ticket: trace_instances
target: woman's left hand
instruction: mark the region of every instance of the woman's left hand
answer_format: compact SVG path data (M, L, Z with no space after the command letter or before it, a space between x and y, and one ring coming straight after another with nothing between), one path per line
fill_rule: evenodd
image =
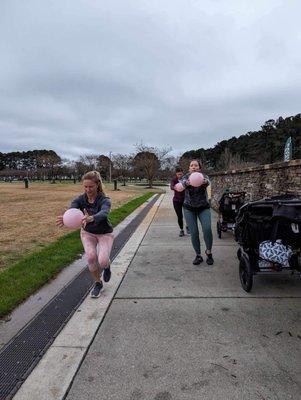
M90 223L94 221L94 217L93 215L89 215L87 211L86 210L85 208L84 213L84 218L82 220L82 225L84 229L88 223Z

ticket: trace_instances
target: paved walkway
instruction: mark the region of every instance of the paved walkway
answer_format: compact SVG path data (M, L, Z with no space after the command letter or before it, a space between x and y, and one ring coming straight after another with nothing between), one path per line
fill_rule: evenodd
M204 263L199 266L191 265L194 257L189 235L180 239L171 200L171 192L164 197L131 261L129 268L107 311L76 375L66 398L70 400L94 399L119 400L172 400L197 399L220 400L279 399L301 399L301 280L296 277L258 277L250 294L245 293L241 287L238 276L237 246L231 233L226 233L221 240L217 239L215 229L215 214L212 223L214 234L214 266L208 266ZM77 325L74 337L80 334L84 326ZM52 390L53 397L48 397L56 400L56 392ZM96 300L101 307L102 298ZM18 400L27 398L19 394ZM39 393L39 399L44 399L43 395Z

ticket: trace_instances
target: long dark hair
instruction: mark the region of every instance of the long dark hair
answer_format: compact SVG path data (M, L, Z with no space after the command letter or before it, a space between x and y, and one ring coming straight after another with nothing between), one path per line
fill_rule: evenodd
M192 161L191 159L189 164L193 161L197 162L199 166L200 169L202 169L202 164L200 160L196 159L192 159Z

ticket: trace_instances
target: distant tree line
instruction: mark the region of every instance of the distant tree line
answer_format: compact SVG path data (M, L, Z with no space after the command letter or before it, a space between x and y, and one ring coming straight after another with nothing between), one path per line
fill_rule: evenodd
M26 176L38 179L53 179L58 172L59 169L63 169L62 160L53 150L34 150L32 151L20 152L0 153L0 177L17 177L21 178Z
M177 164L181 165L184 170L188 169L189 159L197 158L202 160L205 170L220 170L275 162L283 160L284 146L288 137L292 137L293 151L293 158L301 158L301 113L295 116L285 118L279 117L276 121L272 119L265 122L259 131L249 132L243 135L219 142L212 148L206 149L202 148L185 152L181 157L177 157L169 155L171 148L158 149L141 143L136 145L133 154L114 154L110 157L103 154L95 154L83 155L76 161L61 158L54 150L36 150L21 152L0 153L0 179L9 180L26 178L52 181L66 179L80 180L85 172L95 169L100 172L104 180L117 179L125 184L128 179L141 180L146 179L151 187L155 180L169 180L174 171Z
M105 155L91 154L81 156L78 161L62 159L52 150L36 150L24 152L20 152L0 153L0 179L10 181L15 179L20 180L26 178L33 180L51 180L51 181L71 179L75 181L80 180L84 173L91 170L98 170L104 180L110 180L117 179L125 185L128 180L147 180L149 186L152 187L155 180L169 180L174 171L178 158L169 155L170 149L160 149L141 144L135 146L135 152L129 155L123 154L113 154L111 158Z
M265 122L259 131L249 132L243 135L219 142L212 148L206 149L202 148L185 152L180 159L180 163L185 167L188 159L195 158L201 159L206 169L221 170L226 170L230 168L248 166L271 163L283 161L284 146L287 139L291 136L293 147L293 159L301 158L301 114L284 118L280 117L276 120L271 119Z

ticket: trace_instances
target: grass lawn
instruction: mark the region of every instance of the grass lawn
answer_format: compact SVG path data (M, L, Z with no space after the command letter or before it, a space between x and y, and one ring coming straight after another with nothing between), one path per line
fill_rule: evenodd
M55 242L58 238L69 232L67 228L60 229L55 224L56 215L61 215L69 205L71 200L83 192L82 183L65 182L53 184L47 182L30 182L27 190L22 182L14 182L12 183L0 183L0 213L1 217L0 222L0 270L5 269L25 256L46 246L51 243ZM113 190L113 184L105 184L106 194L112 199L112 210L116 209L132 199L142 195L147 191L152 191L140 187L136 187L129 185L125 186L119 185L119 190Z
M25 256L15 263L0 272L0 291L1 295L0 302L0 318L6 315L44 284L52 278L62 269L76 259L83 250L79 234L79 230L60 236L56 241L33 253ZM147 192L141 196L131 200L110 212L110 219L114 227L139 206L154 194L153 192Z

